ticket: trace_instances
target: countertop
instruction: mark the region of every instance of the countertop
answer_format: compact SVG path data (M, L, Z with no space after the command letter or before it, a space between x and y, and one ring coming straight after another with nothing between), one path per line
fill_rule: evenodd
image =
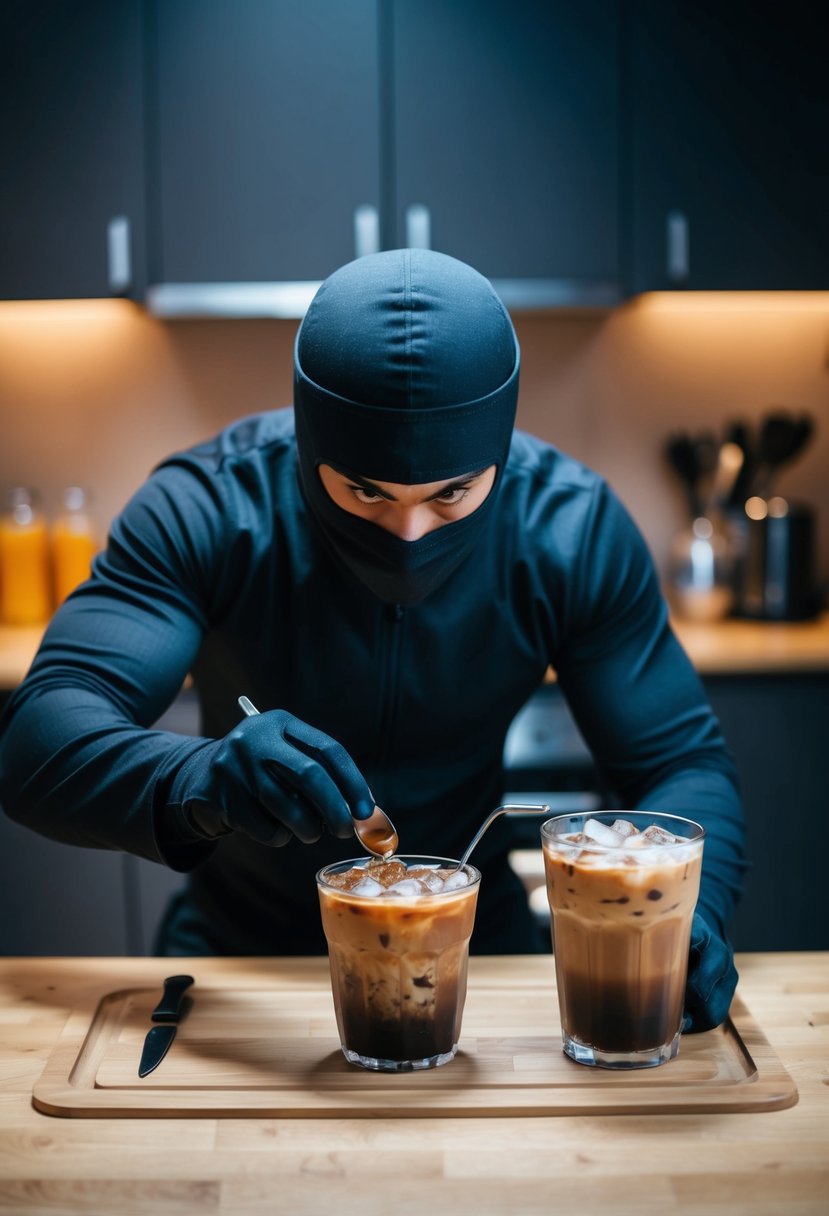
M7 959L0 961L0 1210L18 1213L121 1214L242 1216L278 1212L371 1216L440 1213L580 1214L722 1216L827 1216L829 1202L829 953L738 955L741 996L799 1089L799 1103L788 1109L741 1114L617 1115L564 1117L268 1119L68 1119L39 1114L31 1105L31 1093L68 1014L85 992L159 980L174 968L164 959ZM266 984L275 960L259 959L176 960L176 968L232 984ZM494 979L514 974L537 983L549 973L550 958L471 959L471 975ZM280 967L327 970L326 960L279 960Z
M812 621L776 623L746 621L734 619L708 624L674 620L672 625L700 675L770 673L829 672L829 611ZM18 627L0 626L0 690L13 690L26 673L42 637L43 626Z

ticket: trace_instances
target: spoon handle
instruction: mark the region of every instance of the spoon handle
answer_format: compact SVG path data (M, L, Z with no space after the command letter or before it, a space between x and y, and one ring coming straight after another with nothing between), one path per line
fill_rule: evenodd
M533 814L540 815L549 813L550 809L548 804L506 804L498 807L487 817L462 856L456 869L462 869L468 860L472 852L486 831L495 819L503 814L511 814L520 815Z

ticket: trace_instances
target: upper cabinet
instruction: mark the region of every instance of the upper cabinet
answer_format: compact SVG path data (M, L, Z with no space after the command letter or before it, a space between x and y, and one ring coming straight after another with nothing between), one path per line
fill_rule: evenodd
M123 295L145 300L159 315L302 315L318 281L357 255L400 245L429 246L468 261L490 277L510 306L613 305L625 295L656 289L829 289L829 71L826 67L826 21L811 17L803 0L512 0L136 0L4 0L0 16L0 298Z
M144 226L142 20L140 0L86 0L79 4L61 0L5 0L0 7L0 207L0 298L15 299L141 295L144 279Z
M390 29L385 50L391 77L393 239L400 244L425 244L468 261L490 278L502 281L504 294L518 294L517 303L614 303L618 295L618 25L616 0L519 0L506 6L502 0L476 0L475 5L436 0L396 0L387 7Z
M360 253L404 245L429 245L470 262L500 283L508 303L614 303L618 297L617 200L617 29L615 0L584 0L576 9L562 0L518 0L506 16L502 0L478 0L473 6L438 0L309 0L300 5L260 0L155 0L150 24L151 178L151 307L160 312L300 313L317 280Z
M673 289L829 289L829 71L827 53L829 27L824 10L795 0L785 5L771 0L633 0L625 6L623 57L623 95L627 100L623 239L626 285L631 292Z
M375 0L303 0L299 3L252 0L156 0L149 9L149 74L153 113L151 124L151 279L154 284L228 284L321 279L359 252L379 248L379 185L377 25Z

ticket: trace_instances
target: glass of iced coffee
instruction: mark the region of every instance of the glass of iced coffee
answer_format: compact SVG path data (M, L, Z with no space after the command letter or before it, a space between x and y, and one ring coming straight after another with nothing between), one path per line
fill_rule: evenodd
M552 915L553 942L564 1052L577 1062L609 1068L633 1068L658 1065L677 1055L682 1027L692 918L698 895L705 829L692 821L669 815L633 811L561 816L546 821L541 828L548 897Z
M456 1054L466 993L469 940L473 929L480 874L474 867L443 858L403 856L384 861L366 858L335 863L319 871L317 878L323 928L327 939L335 1010L343 1053L349 1061L369 1069L398 1072L435 1067L449 1062Z

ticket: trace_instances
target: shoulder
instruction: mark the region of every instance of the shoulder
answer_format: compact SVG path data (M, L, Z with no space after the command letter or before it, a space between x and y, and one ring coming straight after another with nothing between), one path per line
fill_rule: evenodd
M560 605L578 614L591 614L597 602L635 594L637 588L654 582L653 561L640 531L624 504L604 477L552 445L523 432L516 432L504 478L504 508L507 518L521 538L518 546Z
M235 421L207 440L172 454L155 467L149 479L149 484L178 498L179 504L200 505L203 511L219 510L227 523L236 518L242 523L249 522L251 513L272 512L286 489L295 483L295 439L293 409L288 408L246 416Z
M235 474L246 469L271 467L283 459L292 459L295 451L294 413L292 407L245 416L236 420L211 437L195 445L172 454L159 464L158 468L183 468L198 469L206 476L220 477Z
M600 501L619 502L604 478L584 464L551 444L525 432L515 430L502 485L505 511L512 515L528 535L538 534L543 538L547 538L547 529L554 523L560 541L589 527Z

